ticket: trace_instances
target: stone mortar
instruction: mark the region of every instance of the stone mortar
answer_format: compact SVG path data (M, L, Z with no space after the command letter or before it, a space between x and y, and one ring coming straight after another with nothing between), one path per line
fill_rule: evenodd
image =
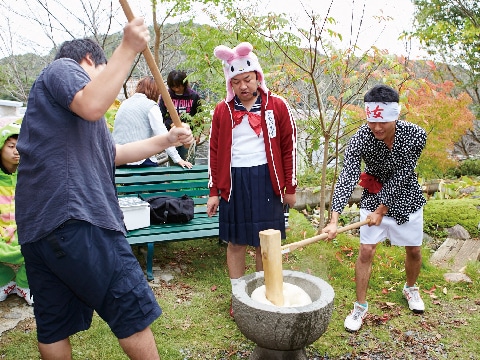
M334 290L328 283L321 279L305 273L287 270L283 270L283 282L298 286L310 296L312 303L302 307L279 307L258 302L251 298L251 293L257 288L264 285L264 272L258 272L241 277L238 283L233 286L232 293L232 305L236 324L243 335L257 345L250 359L289 359L296 360L307 359L305 347L313 343L326 331L332 315L334 302Z

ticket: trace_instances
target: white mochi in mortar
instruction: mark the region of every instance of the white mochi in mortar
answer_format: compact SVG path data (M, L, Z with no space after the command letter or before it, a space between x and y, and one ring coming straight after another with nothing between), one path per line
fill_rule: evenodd
M310 296L301 288L296 285L284 282L283 287L284 303L283 307L298 307L307 305L312 303ZM266 298L266 289L264 284L254 290L251 295L252 299L258 302L269 305L276 306Z

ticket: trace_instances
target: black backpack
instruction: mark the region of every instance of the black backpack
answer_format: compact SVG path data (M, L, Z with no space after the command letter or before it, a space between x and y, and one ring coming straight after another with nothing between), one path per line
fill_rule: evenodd
M187 195L183 195L182 197L164 196L157 196L149 198L142 199L150 204L150 223L153 224L176 223L186 223L194 218L194 202L192 198Z

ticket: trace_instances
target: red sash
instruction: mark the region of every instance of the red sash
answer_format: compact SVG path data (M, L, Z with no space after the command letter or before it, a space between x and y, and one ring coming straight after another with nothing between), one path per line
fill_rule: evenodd
M377 194L382 188L382 184L380 183L378 179L371 175L364 172L362 172L360 176L360 178L359 185L368 190L369 193Z

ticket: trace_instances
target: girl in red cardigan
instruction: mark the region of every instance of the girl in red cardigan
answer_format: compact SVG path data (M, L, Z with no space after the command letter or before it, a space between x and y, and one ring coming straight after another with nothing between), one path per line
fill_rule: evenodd
M213 115L210 134L209 169L209 181L210 195L207 205L207 214L213 217L219 207L219 238L227 243L227 264L232 285L245 274L245 258L247 246L253 246L256 250L256 271L263 271L259 232L268 229L280 230L285 239L284 205L294 206L296 199L296 125L287 102L281 97L270 92L266 86L262 69L250 43L242 43L231 49L222 45L215 47L214 55L223 61L227 93L226 98L217 104ZM231 307L229 315L233 316Z

